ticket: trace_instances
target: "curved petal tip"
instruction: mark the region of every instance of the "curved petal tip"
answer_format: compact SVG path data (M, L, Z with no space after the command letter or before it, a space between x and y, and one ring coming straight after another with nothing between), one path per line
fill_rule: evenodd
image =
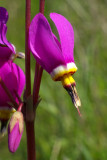
M8 19L8 13L6 9L2 7L0 7L0 21L4 23L7 23Z
M63 16L57 13L50 13L50 17L54 23L58 31L61 43L62 53L64 57L64 58L67 63L74 62L73 50L74 48L74 33L73 28L70 22Z

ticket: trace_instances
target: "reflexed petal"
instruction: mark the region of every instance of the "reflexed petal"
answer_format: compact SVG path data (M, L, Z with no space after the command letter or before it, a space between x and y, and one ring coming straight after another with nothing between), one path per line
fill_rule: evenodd
M46 71L50 73L53 69L60 65L65 65L65 62L63 57L61 53L61 51L54 38L49 24L46 18L40 13L39 12L34 18L31 23L29 31L29 40L30 48L35 58L38 62Z
M61 43L62 53L66 62L66 63L73 62L74 62L73 52L74 44L74 33L72 25L70 23L66 18L59 14L55 13L51 13L50 16L50 17L55 24L57 28L59 35Z
M2 62L0 62L0 76L4 82L6 86L9 90L15 99L16 99L16 96L14 92L15 91L17 92L20 97L21 95L21 94L24 88L25 82L25 76L23 72L20 67L19 67L15 64L10 61L11 62L9 62L2 64ZM1 85L0 86L0 106L7 106L10 101L7 95L3 89Z
M4 47L0 46L0 59L2 59L2 61L6 62L10 57L12 53L10 49L8 47Z
M60 42L59 42L57 38L53 33L53 37L55 41L60 49L62 51Z
M4 43L11 51L11 52L15 54L15 50L12 44L7 40L6 36L7 28L7 27L4 23L2 33L2 39Z
M8 19L8 13L6 9L2 7L0 7L0 21L4 23L6 23Z
M1 47L3 47L2 51L3 50L3 48L5 51L7 49L4 49L5 48L7 47L8 48L7 51L8 52L4 54L4 53L0 51L0 56L1 56L2 53L2 58L4 55L4 58L7 54L9 58L13 52L15 55L15 50L12 44L7 40L6 36L7 28L6 24L0 23L0 44L4 46L0 46ZM5 54L6 54L6 55L5 56ZM0 58L1 58L1 57L0 57Z
M18 86L17 83L18 85L17 79L15 74L13 74L10 64L8 62L3 64L2 63L1 61L0 64L0 76L11 93L15 98L14 94L14 90L18 90ZM7 102L9 102L10 101L7 95L1 85L0 86L0 106L7 106Z
M12 53L16 54L15 53L15 50L11 43L9 43L6 37L7 28L6 24L8 19L8 13L6 9L2 7L0 7L0 46L1 44L0 49L0 58L2 58L4 60L8 60Z
M25 85L25 75L23 71L19 66L14 63L12 63L12 70L17 79L18 84L16 85L18 85L18 89L17 92L20 97L21 95Z

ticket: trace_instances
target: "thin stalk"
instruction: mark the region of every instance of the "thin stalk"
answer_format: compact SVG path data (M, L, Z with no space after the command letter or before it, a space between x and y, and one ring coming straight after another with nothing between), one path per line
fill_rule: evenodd
M36 62L35 76L34 81L33 95L33 104L35 105L37 103L39 95L39 92L41 80L43 71L43 68ZM40 4L39 11L40 13L44 14L44 12L45 0L40 0Z
M11 93L6 86L1 77L0 78L0 83L5 92L14 106L17 110L18 106L18 105L14 99L14 98Z
M30 122L26 122L26 129L27 143L28 159L29 160L36 160L36 154L35 149L36 151L35 147L35 143L34 142L35 138L34 125L34 121Z
M40 68L38 75L38 78L36 83L35 90L36 91L34 97L34 104L36 104L38 102L39 92L41 80L42 75L43 71L44 70Z
M26 80L26 97L28 97L31 93L31 81L30 66L30 56L29 41L28 43L29 37L29 30L31 15L31 0L26 0L26 13L25 28L25 66Z
M21 103L18 108L17 111L21 112L22 108L24 104L22 103Z
M38 78L39 70L40 67L38 63L36 61L35 74L34 80L33 93L33 105L37 104L36 103L36 94L37 90L36 92Z
M31 0L26 0L26 43L25 47L26 47L25 51L26 55L25 58L26 66L25 64L26 72L26 96L28 97L31 93L31 88L30 71L30 51L28 45L29 32L30 18L30 12L31 4ZM32 121L27 121L25 122L26 124L27 143L27 148L28 160L36 160L36 156L35 141L34 123L34 120ZM35 105L37 103L38 99L39 92L41 80L43 69L41 68L40 67L38 63L36 63L36 70L34 82L33 97L33 105ZM45 0L40 0L40 12L43 13L44 13L44 10Z
M15 89L14 92L19 102L19 104L22 103L21 97L20 97L16 91Z
M45 2L45 0L40 0L40 5L39 12L43 14L44 14ZM40 73L38 78L40 81L41 83L42 72L43 74L43 68L41 66L39 71Z
M39 8L40 13L44 14L44 12L45 0L40 0L40 10Z
M31 12L31 0L26 0L26 23L25 30L26 28L25 37L25 65L26 81L26 98L31 95L31 81L30 66L30 56L29 41L28 43L29 37L29 28L30 24ZM32 121L27 121L25 122L26 126L27 143L27 154L28 160L36 160L36 156L35 143L34 125L34 120ZM25 107L30 107L26 105ZM28 111L27 108L26 111Z

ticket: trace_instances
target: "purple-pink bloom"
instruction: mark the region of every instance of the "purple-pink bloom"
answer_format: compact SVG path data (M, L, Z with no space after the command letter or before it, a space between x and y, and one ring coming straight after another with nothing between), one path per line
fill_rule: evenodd
M7 40L6 36L7 28L6 24L8 19L8 13L6 9L2 7L0 7L0 59L1 57L3 62L4 61L8 60L11 56L13 54L15 54L15 49L13 45Z
M50 16L53 21L55 24L58 31L61 43L58 40L52 32L51 28L46 18L40 13L34 17L34 18L31 23L29 31L29 40L30 48L34 56L40 65L51 75L54 80L56 80L63 76L64 74L71 73L73 74L77 69L77 68L74 62L73 50L74 48L74 33L73 28L70 23L66 18L59 14L55 13L51 13Z
M23 131L24 126L24 122L23 115L21 112L17 111L12 115L12 116L8 126L8 145L9 151L13 153L17 150L18 146L19 146Z
M73 103L77 109L81 105L80 100L77 94L77 92L75 86L76 85L75 81L72 76L75 72L76 72L77 68L74 61L74 54L73 56L74 50L74 33L73 28L69 21L63 16L59 14L55 13L51 13L50 16L56 27L59 34L60 42L59 42L57 38L53 33L49 24L47 20L43 14L39 13L33 19L30 26L29 31L29 43L31 51L37 61L51 76L53 80L62 82L62 84L67 91L71 97Z
M3 64L3 61L2 63L0 59L0 76L8 89L9 89L10 93L11 93L15 100L17 100L17 98L15 92L20 96L21 96L21 94L24 88L25 82L25 76L21 68L14 63L10 60ZM0 86L0 106L4 106L8 105L8 102L10 102L9 98L5 92L1 85Z
M6 87L7 87L11 94L17 102L17 98L15 92L19 95L17 96L21 96L23 90L25 85L25 76L22 70L19 66L14 63L13 62L11 59L12 54L15 54L15 50L12 44L7 40L6 35L7 28L6 23L8 19L8 13L6 9L2 7L0 7L0 77L3 81ZM10 117L10 113L13 112L12 107L9 105L10 101L10 100L0 83L0 119L2 122L6 122L9 118ZM2 132L3 127L2 125L1 130Z

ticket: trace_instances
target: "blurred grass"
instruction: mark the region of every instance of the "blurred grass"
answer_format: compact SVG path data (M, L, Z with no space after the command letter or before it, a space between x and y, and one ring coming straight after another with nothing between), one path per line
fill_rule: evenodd
M59 82L56 83L52 81L49 75L44 71L42 81L40 93L42 100L38 108L35 126L36 138L37 160L103 160L107 160L107 75L107 29L107 0L80 0L62 0L54 1L46 0L45 15L48 19L52 27L53 31L57 35L56 29L53 23L49 18L49 12L56 12L61 14L65 16L72 24L74 29L75 37L75 53L74 51L75 60L78 70L74 76L77 83L77 88L82 102L82 106L81 110L83 117L81 118L79 117L77 112L72 103L70 98ZM0 6L7 8L10 16L8 23L8 30L7 34L8 40L12 42L16 46L18 51L24 51L24 37L25 33L24 29L25 19L24 21L25 13L25 2L21 0L13 0L9 1L5 0L0 2ZM20 146L15 154L9 153L7 146L7 136L0 141L0 160L10 159L18 160L22 160L27 158L26 153L26 135L24 130L23 137ZM38 14L38 8L39 2L36 0L32 0L32 19L37 12ZM35 61L32 56L31 60L32 66L32 84L34 75ZM16 63L20 65L24 71L24 61L16 60Z

